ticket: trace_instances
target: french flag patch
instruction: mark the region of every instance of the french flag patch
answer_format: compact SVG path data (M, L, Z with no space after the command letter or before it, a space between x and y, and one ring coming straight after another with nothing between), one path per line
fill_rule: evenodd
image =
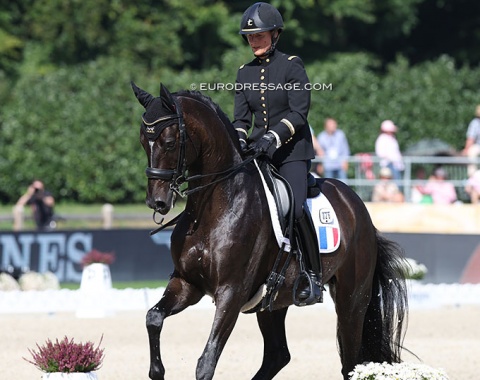
M322 192L320 195L315 198L311 198L306 201L309 208L317 235L319 246L319 250L322 254L335 252L338 248L340 243L340 236L341 232L338 220L335 211L326 197Z
M322 226L318 228L318 234L319 244L320 250L328 250L333 247L337 247L339 240L339 229L334 227L326 226Z

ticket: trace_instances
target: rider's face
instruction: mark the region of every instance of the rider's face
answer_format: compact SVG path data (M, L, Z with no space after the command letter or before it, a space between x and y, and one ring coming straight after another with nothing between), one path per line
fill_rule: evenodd
M248 42L255 56L260 57L264 56L270 48L272 43L272 31L267 31L259 33L251 34L247 35Z

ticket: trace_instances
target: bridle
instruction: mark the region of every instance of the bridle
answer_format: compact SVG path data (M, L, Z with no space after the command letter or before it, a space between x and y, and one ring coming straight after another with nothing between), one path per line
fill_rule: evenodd
M182 111L180 105L173 96L175 110L175 114L163 116L155 121L148 123L142 118L145 127L142 131L148 139L152 149L153 144L164 129L174 124L172 120L178 119L179 137L179 151L176 168L174 169L162 169L151 167L147 167L145 172L148 179L170 182L170 191L174 192L183 198L189 195L226 179L259 156L253 155L236 165L224 171L190 176L187 175L186 146L187 133ZM180 189L183 184L193 181L213 176L220 177L204 185L198 186L194 188Z
M170 182L170 189L183 197L180 187L186 180L186 162L185 158L186 132L185 123L178 102L174 99L175 114L164 116L148 124L142 116L142 119L145 126L144 133L148 139L151 149L153 148L153 144L156 140L161 132L166 128L173 125L172 120L178 119L179 133L179 141L180 145L176 168L174 169L162 169L151 167L147 167L145 172L148 179Z
M153 145L156 140L164 129L173 125L173 120L178 120L179 136L179 154L177 160L177 164L175 169L162 169L149 166L145 171L146 175L149 180L158 180L170 182L169 189L169 193L175 193L184 198L189 195L226 179L238 171L256 158L258 154L252 155L238 164L224 171L191 176L187 176L186 145L187 133L182 111L180 105L173 96L175 114L166 115L159 118L152 122L148 122L142 117L144 127L142 131L149 141L152 156L150 162L153 163ZM162 218L157 220L158 211L154 209L153 220L160 227L150 232L151 236L167 227L176 224L182 214L180 214L165 225ZM218 178L203 185L194 188L180 189L182 185L191 181L197 180L218 175Z

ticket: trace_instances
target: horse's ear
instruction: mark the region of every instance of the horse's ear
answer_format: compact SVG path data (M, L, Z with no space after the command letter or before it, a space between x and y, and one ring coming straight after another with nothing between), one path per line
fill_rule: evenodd
M172 110L170 111L176 112L175 103L172 95L166 87L161 83L160 86L160 97L162 101L162 105L167 109Z
M132 80L131 85L133 90L138 100L143 107L146 108L154 98L152 95L135 85L135 84Z

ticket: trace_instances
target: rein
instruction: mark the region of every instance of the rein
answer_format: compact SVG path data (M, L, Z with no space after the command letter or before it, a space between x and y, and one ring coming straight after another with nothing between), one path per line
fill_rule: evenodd
M258 156L254 155L249 157L240 163L224 171L192 176L188 177L184 177L183 182L187 182L201 179L206 178L212 176L223 176L207 184L190 189L176 191L180 196L184 197L201 190L226 179L233 175L252 161Z

